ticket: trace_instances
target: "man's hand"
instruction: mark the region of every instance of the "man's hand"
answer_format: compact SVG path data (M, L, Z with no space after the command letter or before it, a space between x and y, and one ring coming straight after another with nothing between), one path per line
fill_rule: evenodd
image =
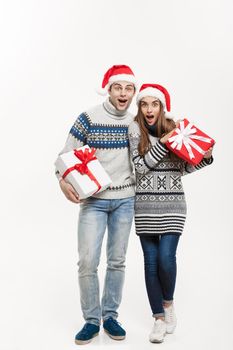
M69 200L74 203L79 203L83 202L79 199L79 197L78 193L74 190L73 186L62 179L62 180L59 181L60 186L62 191L68 200Z

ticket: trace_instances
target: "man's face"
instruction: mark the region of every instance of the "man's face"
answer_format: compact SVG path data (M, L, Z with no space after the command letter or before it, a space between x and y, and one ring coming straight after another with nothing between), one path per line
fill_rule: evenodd
M127 110L130 105L132 100L135 93L135 88L133 84L129 82L122 81L118 81L113 83L110 87L108 91L110 98L111 103L114 105L117 110L122 111Z

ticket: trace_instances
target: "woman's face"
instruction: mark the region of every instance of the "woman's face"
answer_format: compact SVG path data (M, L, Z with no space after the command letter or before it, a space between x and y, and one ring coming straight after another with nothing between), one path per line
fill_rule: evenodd
M141 107L141 111L148 125L153 125L157 122L160 112L160 102L157 98L148 96L142 98L140 105Z

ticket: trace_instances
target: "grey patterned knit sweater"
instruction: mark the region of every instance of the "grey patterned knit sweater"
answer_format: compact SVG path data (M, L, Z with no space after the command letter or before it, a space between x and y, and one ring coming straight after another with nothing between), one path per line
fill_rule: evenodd
M150 150L143 156L139 156L138 147L140 139L140 130L137 122L133 121L129 126L129 137L131 157L135 165L136 177L136 192L135 217L136 233L139 235L151 235L174 234L180 235L184 227L186 216L186 204L185 197L181 180L181 176L202 168L207 165L212 163L213 158L208 159L203 159L198 165L194 166L178 158L171 159L168 150L165 145L160 142L158 138L149 135L152 146Z
M112 184L111 187L102 192L95 194L93 197L104 199L116 199L127 198L135 195L135 177L133 173L133 165L130 159L129 151L128 130L128 126L133 119L132 114L127 111L118 111L110 102L108 98L104 103L93 108L79 115L71 129L66 142L65 146L60 154L67 152L80 147L86 144L96 149L96 156L112 180ZM56 173L57 177L60 178L61 176L57 170Z

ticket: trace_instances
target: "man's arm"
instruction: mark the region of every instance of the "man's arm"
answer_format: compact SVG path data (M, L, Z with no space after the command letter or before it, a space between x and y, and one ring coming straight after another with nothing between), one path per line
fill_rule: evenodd
M65 145L61 152L60 151L59 155L73 150L78 148L81 147L86 144L86 139L88 131L90 124L90 122L86 115L87 114L82 113L84 114L79 115L72 127L67 138ZM68 183L63 179L61 174L59 172L57 168L55 171L55 175L56 175L59 181L60 187L66 198L74 203L79 203L81 202L78 194L75 190L72 185Z

